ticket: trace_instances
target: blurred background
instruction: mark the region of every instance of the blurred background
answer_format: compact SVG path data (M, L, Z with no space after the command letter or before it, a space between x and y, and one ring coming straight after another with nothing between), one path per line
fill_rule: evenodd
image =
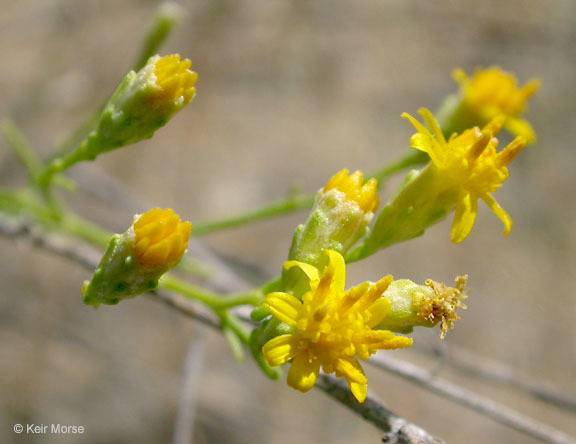
M80 179L100 171L146 204L173 208L192 223L226 216L284 197L291 187L313 192L340 168L371 170L405 153L413 127L399 116L423 106L434 109L457 88L450 78L451 69L498 65L517 74L522 83L535 76L544 82L527 115L540 139L513 162L510 179L495 196L516 222L511 235L503 239L501 222L483 205L471 236L458 246L449 243L450 220L436 225L421 238L395 246L349 268L349 285L388 274L421 282L428 278L451 283L455 275L469 273L472 292L461 320L443 343L506 363L521 375L553 383L565 392L576 393L576 205L575 147L576 3L572 0L433 0L279 0L188 0L179 2L186 13L162 54L177 52L190 59L199 75L197 99L151 140L101 156L94 165L71 171ZM146 297L95 311L81 303L80 287L89 274L76 265L21 243L0 239L0 442L79 443L172 442L189 346L204 345L204 352L196 354L198 402L194 432L195 443L378 443L383 434L316 390L305 396L261 375L250 361L236 363L222 337ZM23 128L43 156L110 94L137 56L142 37L160 2L149 0L0 0L0 117L10 117ZM369 388L393 410L450 443L533 443L538 442L388 374L368 367ZM261 269L248 277L256 284L279 273L288 250L293 230L306 216L299 213L203 237L211 249ZM512 389L472 379L446 366L440 375L576 436L575 416ZM69 200L81 214L114 230L123 231L133 217L129 205L110 205L84 193ZM12 430L15 423L84 425L84 435L15 435ZM0 144L0 185L22 184L26 177L3 140ZM409 350L393 354L434 370L435 360ZM415 333L416 341L439 344L438 330ZM383 202L392 194L400 176L383 188Z

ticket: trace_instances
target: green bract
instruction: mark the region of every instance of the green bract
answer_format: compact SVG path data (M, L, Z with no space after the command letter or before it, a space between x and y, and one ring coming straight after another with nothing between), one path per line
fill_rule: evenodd
M100 304L115 305L124 299L128 299L156 288L164 270L156 270L143 267L136 258L134 248L134 232L131 228L124 233L115 235L111 239L107 249L93 275L91 280L85 281L82 291L84 303L96 307Z

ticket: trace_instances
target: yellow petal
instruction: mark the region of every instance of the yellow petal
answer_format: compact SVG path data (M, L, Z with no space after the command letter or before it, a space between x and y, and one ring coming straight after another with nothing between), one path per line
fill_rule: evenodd
M539 89L541 85L541 81L538 79L532 79L523 87L522 88L522 93L526 101L529 98Z
M359 403L363 403L365 400L367 396L367 383L360 383L352 381L348 381L349 386L352 393Z
M453 224L451 232L451 241L454 243L460 243L468 236L475 222L477 211L477 198L467 191L461 190L458 200Z
M339 310L342 315L344 314L361 299L364 294L371 288L372 284L369 282L364 282L360 284L347 290L340 300L340 306Z
M309 359L308 353L301 353L295 357L293 361L287 376L287 384L291 387L302 392L308 392L315 384L319 374L320 366L319 360L314 358Z
M138 225L139 220L135 225L134 228L137 241L143 238L149 238L153 243L160 240L164 237L166 230L166 226L161 219L159 220L144 224Z
M310 281L319 281L319 273L317 268L309 264L303 262L297 261L291 260L293 261L286 261L284 264L284 269L287 270L293 267L297 267L304 272Z
M516 136L521 136L525 138L529 144L536 142L536 135L534 130L530 123L524 119L520 118L515 118L511 117L507 119L505 127L512 134Z
M465 71L460 68L457 68L452 71L452 79L460 85L461 87L465 85L469 80L469 79Z
M343 292L345 289L346 269L345 262L343 256L339 253L335 251L331 250L325 250L325 252L329 258L329 263L326 269L330 268L333 274L333 277L330 286L331 292Z
M388 350L394 350L394 349L411 347L413 343L412 338L396 335L392 332L387 330L373 330L365 334L364 340L369 347L370 350L375 351L379 349Z
M355 310L360 312L364 312L378 300L386 290L392 282L393 278L390 274L381 279L376 283L371 283L367 290L357 302L354 306Z
M497 164L500 166L505 166L511 163L518 154L526 147L527 141L523 136L517 136L510 144L497 154Z
M403 113L402 116L411 122L419 132L411 137L411 146L416 149L426 152L430 157L434 165L438 166L442 166L443 151L442 149L446 144L444 137L440 140L434 138L433 134L417 120L408 113Z
M179 229L180 233L181 233L184 244L188 244L190 237L192 229L192 224L187 221L180 224Z
M418 120L409 114L405 112L403 113L402 113L401 117L408 119L416 129L419 133L426 135L431 136L430 132L427 130L425 126L421 124Z
M346 359L342 358L336 362L335 368L337 372L345 377L350 387L351 392L360 403L365 401L367 394L367 379L361 366L355 358Z
M513 225L513 221L507 213L489 193L484 194L486 195L481 196L482 199L488 206L497 216L503 223L505 227L503 234L505 236L509 234Z
M424 118L426 124L430 129L435 137L440 143L444 145L446 144L446 140L444 136L443 132L434 116L429 110L425 108L421 108L419 111L420 115Z
M147 224L153 221L156 221L162 213L163 210L159 208L154 208L150 210L149 210L145 213L141 215L135 224L135 227L139 227Z
M302 307L302 303L295 297L286 293L279 292L275 292L267 295L263 305L263 307L279 320L294 328L297 324L298 316Z
M496 111L498 114L494 117L481 129L484 134L486 132L491 133L491 136L494 137L499 134L502 129L508 120L507 116Z
M165 264L168 257L169 251L169 244L168 240L163 240L149 247L139 258L140 262L144 265L154 267L159 266Z
M274 366L282 365L292 359L298 352L296 345L296 341L293 335L281 335L270 340L262 347L262 351L265 358L269 365Z
M390 310L391 306L391 303L389 299L382 297L372 304L369 309L370 317L366 325L370 328L372 328L379 324L386 316Z
M420 133L416 133L411 136L410 141L411 147L420 151L428 153L430 150L430 139L428 135Z

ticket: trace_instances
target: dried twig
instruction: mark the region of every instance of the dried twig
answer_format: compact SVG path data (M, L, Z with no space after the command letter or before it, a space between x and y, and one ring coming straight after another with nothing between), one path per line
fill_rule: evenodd
M371 358L369 363L406 379L437 394L474 410L500 423L547 443L554 444L576 444L576 440L560 431L526 416L496 402L450 382L436 378L433 373L426 371L413 364L386 356L378 355Z
M576 396L564 393L547 383L541 382L519 374L516 370L503 363L483 356L479 356L466 350L454 346L446 347L432 347L424 345L413 347L417 351L440 357L442 361L455 369L477 378L519 389L538 399L569 411L576 412Z
M206 342L204 331L199 331L190 341L185 364L182 387L180 393L180 400L174 433L173 444L193 444L193 435L201 377L204 365L204 354Z
M389 410L379 401L369 394L366 400L363 404L358 403L347 387L345 382L328 375L320 375L317 386L331 396L343 403L349 408L380 429L386 432L382 442L389 444L444 444L444 441L431 435L420 427L398 416Z

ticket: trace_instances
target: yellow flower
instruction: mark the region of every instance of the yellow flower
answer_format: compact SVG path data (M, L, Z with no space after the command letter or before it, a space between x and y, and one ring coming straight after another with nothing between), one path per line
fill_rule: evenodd
M505 227L503 235L509 234L512 226L512 221L508 214L502 209L492 195L509 176L507 166L526 145L526 138L519 136L500 152L496 151L498 140L494 137L501 129L504 122L502 118L495 118L481 130L477 127L465 131L459 135L455 134L447 141L433 115L426 108L420 111L429 129L407 113L402 114L420 131L411 137L411 146L428 154L437 173L437 188L453 191L458 189L455 217L452 227L451 236L452 242L458 243L465 239L473 227L477 212L477 199L481 198L501 220Z
M506 116L506 129L515 135L525 137L528 142L534 142L536 137L533 129L529 122L519 116L526 110L528 99L540 88L540 81L534 78L520 88L515 75L495 67L476 71L471 78L461 69L454 70L453 75L454 80L460 85L464 103L479 116L481 123L486 123L501 114Z
M154 66L155 84L159 89L156 99L161 103L171 103L175 104L180 108L186 106L194 96L196 92L195 84L198 78L197 73L190 70L191 64L190 60L186 59L182 60L179 54L173 54L161 58L157 56L152 57L148 63Z
M172 209L163 209L156 208L148 211L138 218L133 227L135 236L134 241L134 249L139 262L146 267L156 268L165 266L172 267L180 261L187 247L192 227L191 222L182 222Z
M374 177L364 183L363 171L358 170L350 175L348 169L343 169L332 177L323 189L324 193L332 189L338 190L346 195L348 201L356 202L361 209L366 213L370 212L375 213L379 205L379 199L377 193L377 181Z
M376 283L366 282L345 292L345 265L343 257L335 251L327 250L328 263L321 275L316 267L297 261L289 261L284 264L285 269L297 267L308 277L310 290L303 295L302 301L287 293L278 292L267 295L263 306L275 317L292 328L292 333L274 337L261 348L265 358L271 366L278 366L292 360L287 380L289 386L303 392L310 390L315 384L321 367L325 373L336 373L336 377L345 377L353 394L359 402L364 402L367 392L367 379L358 360L366 360L379 349L394 349L412 346L412 339L396 335L389 331L371 329L385 317L390 307L390 301L380 297L392 281L392 276L387 276Z

